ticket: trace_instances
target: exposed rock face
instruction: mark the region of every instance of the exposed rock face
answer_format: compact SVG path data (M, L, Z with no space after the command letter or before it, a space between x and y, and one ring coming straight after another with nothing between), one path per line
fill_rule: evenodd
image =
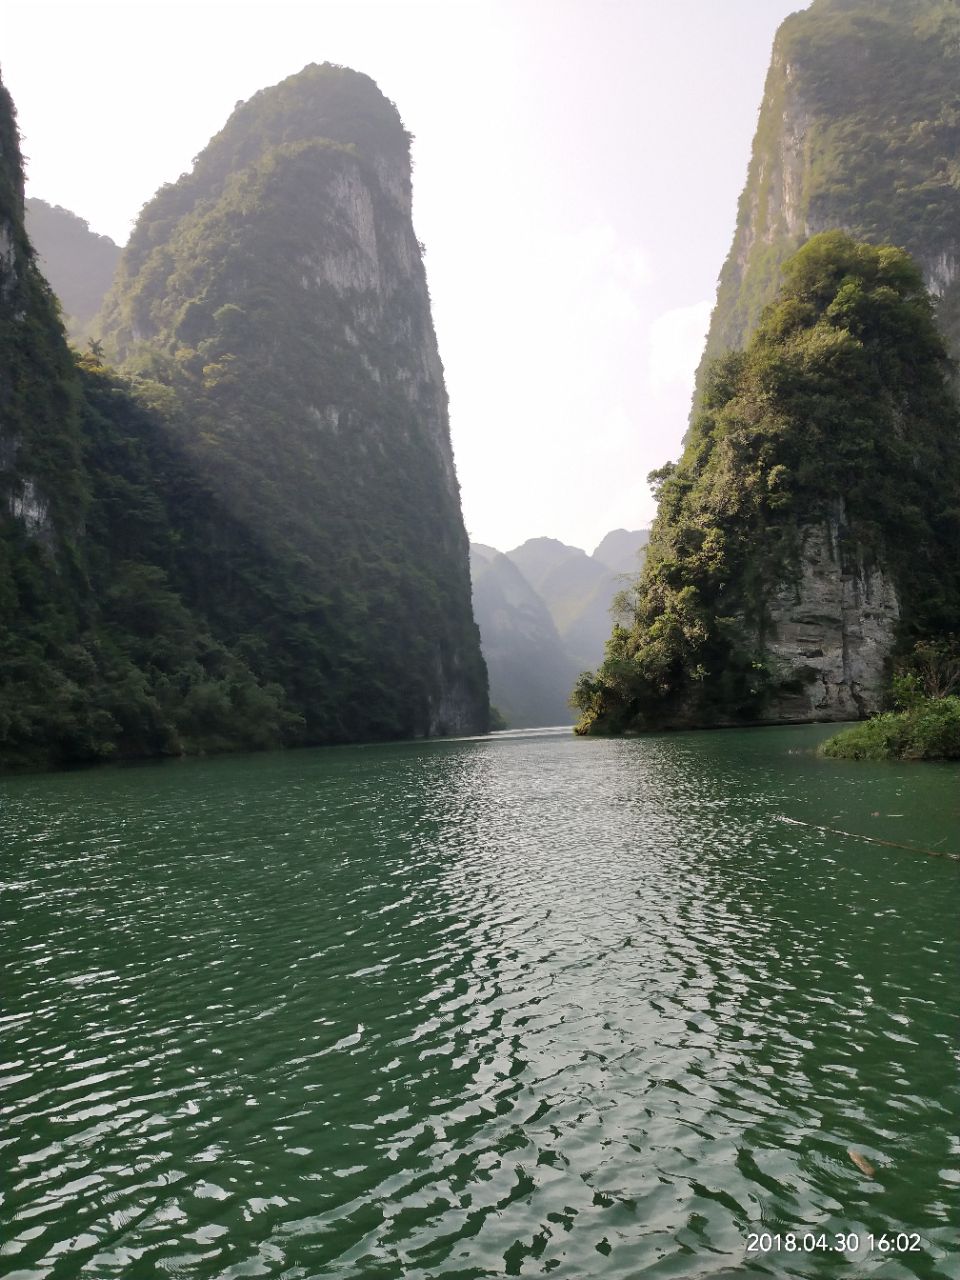
M15 250L13 234L9 220L5 220L0 226L0 301L6 302L10 294L16 279Z
M240 105L183 179L162 189L144 210L120 264L99 325L108 353L177 387L189 420L182 442L217 494L257 523L257 534L284 564L297 564L297 584L316 601L310 625L328 637L325 660L359 699L364 670L371 675L369 695L393 730L380 729L372 704L368 729L339 730L328 679L317 669L311 698L324 705L314 732L369 736L479 731L487 724L486 676L471 611L468 551L450 442L447 401L421 252L412 224L409 140L395 108L366 76L330 64L311 67Z
M835 517L802 530L800 574L773 594L768 604L769 626L762 645L783 682L802 681L803 691L794 695L779 695L769 706L770 717L777 720L825 721L857 719L880 709L887 662L895 646L900 612L898 596L890 576L880 565L866 563L858 547L850 547L841 506Z
M38 531L43 529L46 525L48 518L47 504L40 498L32 481L24 480L20 493L11 495L11 514L16 518L22 521L29 531Z
M815 0L808 9L788 17L776 36L733 244L720 276L717 300L696 385L702 390L706 365L723 351L742 347L778 288L782 263L808 238L824 230L843 229L860 239L906 247L923 269L928 289L941 298L940 321L954 358L960 357L960 187L955 179L960 158L960 15L955 4L944 0Z

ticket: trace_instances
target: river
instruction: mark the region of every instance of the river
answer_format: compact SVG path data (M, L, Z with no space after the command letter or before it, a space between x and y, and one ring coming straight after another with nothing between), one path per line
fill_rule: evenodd
M313 750L6 778L0 781L2 1012L0 1059L0 1274L7 1280L281 1277L285 1280L451 1280L546 1275L574 1280L717 1276L956 1276L958 1070L958 862L916 850L960 853L960 766L828 762L812 751L828 729L807 726L596 741L544 730L472 740Z

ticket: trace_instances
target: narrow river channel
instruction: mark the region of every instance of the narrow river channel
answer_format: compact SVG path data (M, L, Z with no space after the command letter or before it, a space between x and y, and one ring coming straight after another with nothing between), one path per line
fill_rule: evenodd
M586 741L548 730L473 740L293 752L3 779L0 785L2 1008L0 1051L0 1274L7 1280L224 1280L252 1275L298 1280L451 1280L548 1275L576 1280L717 1276L956 1276L957 1110L959 861L917 850L960 853L960 766L851 764L816 758L822 726ZM772 1247L747 1252L748 1237L767 1235Z

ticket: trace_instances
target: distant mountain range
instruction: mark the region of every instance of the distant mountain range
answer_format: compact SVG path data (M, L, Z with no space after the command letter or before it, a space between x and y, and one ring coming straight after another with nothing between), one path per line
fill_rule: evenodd
M62 307L64 325L70 338L79 343L89 336L89 327L112 283L122 250L109 237L92 232L85 220L61 206L49 204L41 199L30 197L25 200L24 210L27 232L39 258L39 267L55 289Z
M512 728L571 723L575 717L567 701L580 671L595 668L602 660L611 625L610 607L616 594L639 571L649 531L618 529L607 534L592 554L549 537L534 538L505 553L483 544L470 544L474 610L489 674L491 700Z

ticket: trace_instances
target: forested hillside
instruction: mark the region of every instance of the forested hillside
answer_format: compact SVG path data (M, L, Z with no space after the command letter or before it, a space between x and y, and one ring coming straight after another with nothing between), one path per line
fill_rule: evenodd
M215 637L189 587L191 578L211 557L192 512L210 509L211 497L170 444L164 415L147 404L164 398L161 388L135 387L107 371L95 357L77 358L67 346L55 300L39 269L24 227L22 172L12 103L4 89L0 95L0 617L0 764L57 764L105 758L274 745L301 737L304 725L279 688L259 680L238 650Z
M578 685L581 732L785 720L857 719L879 708L893 660L918 640L933 640L960 630L960 475L955 358L960 350L960 12L954 0L817 0L784 22L776 38L732 247L721 274L683 457L652 476L661 499L645 567L637 583L627 625L614 627L603 665Z
M3 91L0 130L0 764L39 764L448 732L487 725L486 678L470 604L466 548L446 424L445 397L418 250L410 228L407 140L395 112L367 78L337 69L311 67L300 82L259 95L242 131L262 161L237 174L220 167L226 203L217 208L209 188L199 201L211 219L192 267L213 333L205 339L195 307L192 333L203 351L174 340L114 350L136 358L122 374L107 367L98 346L83 356L72 354L25 228L22 172L13 107ZM347 133L355 121L357 144L316 139L286 146L283 120L300 117ZM145 215L131 257L172 228ZM373 274L362 299L346 279L357 268ZM232 266L218 296L212 283L225 260ZM119 289L110 314L122 313L130 294ZM156 297L169 301L175 284L161 281ZM146 275L173 256L162 248ZM122 280L143 280L128 260ZM180 247L198 250L191 228Z
M471 610L468 553L450 444L446 397L421 256L411 221L409 138L396 111L367 76L327 64L311 67L241 104L184 178L162 189L144 209L124 254L98 328L109 355L173 388L182 415L176 439L225 509L255 538L261 554L252 561L216 523L210 533L220 552L219 568L204 585L212 615L262 644L264 670L290 690L314 740L479 730L487 724L486 676Z

